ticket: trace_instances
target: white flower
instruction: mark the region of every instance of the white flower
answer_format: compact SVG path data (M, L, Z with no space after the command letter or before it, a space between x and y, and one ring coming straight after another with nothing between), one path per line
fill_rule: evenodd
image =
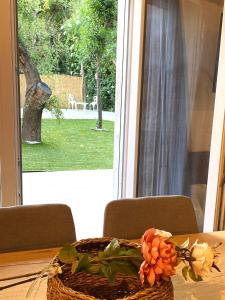
M192 250L192 258L193 258L196 260L192 261L192 266L195 273L201 277L207 275L211 270L214 260L214 253L211 247L206 243L197 243L197 242L193 245Z
M156 229L155 231L155 235L158 235L162 237L167 237L168 238L172 236L173 235L169 232L161 230Z

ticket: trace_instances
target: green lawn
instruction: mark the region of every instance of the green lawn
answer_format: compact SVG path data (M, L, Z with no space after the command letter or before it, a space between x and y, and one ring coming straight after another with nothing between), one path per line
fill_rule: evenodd
M59 121L52 119L46 119L42 121L42 143L40 144L29 145L25 144L22 146L23 166L23 171L56 171L60 170L103 169L108 169L112 168L113 160L113 149L114 127L114 122L108 121L103 121L103 127L107 131L96 131L90 129L95 128L96 120L72 120L64 119Z

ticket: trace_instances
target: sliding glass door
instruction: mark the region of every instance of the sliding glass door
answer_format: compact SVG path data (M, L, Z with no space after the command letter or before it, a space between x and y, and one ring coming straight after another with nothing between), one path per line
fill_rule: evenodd
M217 78L217 73L222 22L223 1L199 0L149 0L146 4L146 16L142 92L140 136L138 168L138 175L137 192L138 196L171 194L169 195L180 194L190 196L196 212L200 231L203 227L211 138Z

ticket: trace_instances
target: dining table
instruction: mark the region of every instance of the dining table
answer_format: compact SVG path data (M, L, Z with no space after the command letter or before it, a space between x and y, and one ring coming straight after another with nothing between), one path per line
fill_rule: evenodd
M52 260L59 250L59 248L50 248L46 249L40 249L25 251L9 252L0 254L0 300L26 300L26 295L32 283L31 279L37 275L31 275L44 269ZM196 282L190 281L192 280L185 281L182 275L182 268L181 263L176 270L176 274L172 278L174 289L174 300L225 300L225 231L218 231L216 232L191 234L185 235L178 235L174 236L175 241L180 244L189 238L191 243L193 243L197 240L200 242L207 242L211 247L218 246L217 251L219 254L219 264L220 272L214 270L202 281ZM43 278L42 282L36 283L31 299L43 300L47 299L46 293L47 289L47 279ZM18 285L17 283L22 280L23 281L29 281Z

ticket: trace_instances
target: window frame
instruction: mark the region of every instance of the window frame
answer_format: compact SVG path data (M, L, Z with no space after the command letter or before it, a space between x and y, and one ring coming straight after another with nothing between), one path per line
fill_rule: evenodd
M141 87L143 47L144 39L144 33L145 11L146 1L132 0L118 1L118 13L117 58L117 72L115 122L114 151L114 199L136 197L137 173L138 151L139 129L139 122Z
M18 106L19 97L18 72L17 67L18 63L17 56L17 27L16 8L16 0L6 0L1 3L0 17L1 27L5 29L0 31L0 37L0 87L0 134L1 138L0 149L0 172L1 206L8 206L21 204L21 192L22 188L21 181L21 161L20 138L20 124Z
M206 195L206 202L204 220L204 224L203 231L206 232L210 231L217 230L217 225L219 222L219 214L218 210L220 206L218 193L220 182L220 170L222 161L220 160L222 153L223 149L223 127L225 107L225 87L224 83L225 71L225 18L223 18L222 27L219 57L218 68L217 81L213 121L211 141L210 154L209 162L208 179ZM223 16L225 16L225 0L224 2Z
M118 54L117 77L117 99L114 155L114 195L115 199L124 198L136 197L137 175L137 167L139 132L139 123L140 101L141 88L142 58L143 54L142 51L143 43L146 1L130 0L128 7L130 18L125 19L125 25L129 27L126 31L124 37L127 42L127 47L125 51L126 65L123 65L121 57ZM219 183L219 172L222 143L223 123L225 108L224 96L225 92L223 79L225 72L225 18L223 18L219 59L214 113L210 152L206 201L203 230L206 232L216 230L218 210L218 199L217 191ZM118 51L122 50L122 40L120 36L118 40ZM119 82L122 72L124 66L125 70L123 77L123 81ZM124 29L124 26L119 26L118 30ZM224 10L223 15L225 15L225 3Z

